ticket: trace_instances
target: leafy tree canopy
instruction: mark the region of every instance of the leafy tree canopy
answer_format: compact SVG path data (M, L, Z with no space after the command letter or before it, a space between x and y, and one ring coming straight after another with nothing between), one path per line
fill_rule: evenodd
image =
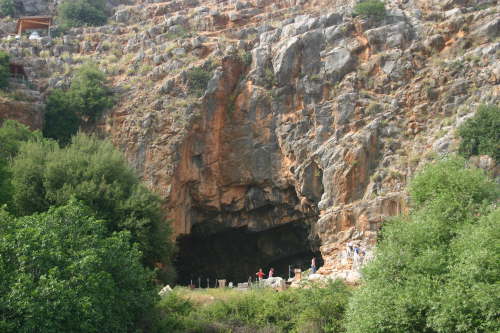
M105 220L109 231L129 230L133 240L140 244L140 249L144 254L144 262L152 267L156 262L167 262L171 253L170 240L170 230L162 214L159 198L143 186L134 172L127 164L122 154L115 149L111 143L78 133L73 139L71 144L62 149L54 142L49 140L25 143L21 147L20 152L13 161L11 170L13 190L12 199L13 205L12 210L22 216L45 211L51 206L61 206L67 204L72 196L89 206L97 218Z
M497 332L500 328L498 317L498 306L500 301L498 285L498 276L500 257L498 246L500 242L498 230L500 210L492 204L497 200L499 192L498 185L489 180L481 170L464 167L466 161L454 157L429 166L418 175L412 183L410 191L415 207L410 216L396 219L384 225L374 260L364 270L364 284L355 293L350 303L347 318L347 332Z
M15 11L14 1L12 0L0 0L0 16L4 17L6 16L10 16L12 17L14 15Z
M494 158L497 162L500 162L500 107L492 105L481 105L474 116L463 124L459 129L459 134L462 139L459 149L459 151L463 156L468 157L475 155L489 155Z
M91 211L75 200L70 200L66 205L50 209L44 213L18 218L12 216L0 209L0 274L2 282L0 286L0 331L8 333L40 332L131 332L140 327L141 321L147 318L156 298L151 273L140 264L141 253L138 248L130 243L130 233L125 231L109 233L104 222L93 218Z
M361 2L356 5L353 12L355 15L359 15L379 19L383 18L386 14L385 6L383 1L378 0L367 0Z
M56 140L62 145L66 145L71 141L71 137L76 134L82 122L92 124L100 118L104 111L112 107L113 103L112 93L106 84L106 79L104 74L93 64L86 64L80 67L73 78L70 88L66 92L60 89L56 89L48 96L46 104L45 120L43 132L45 136Z
M10 199L12 192L12 187L10 183L10 172L8 166L10 160L18 153L20 145L24 142L41 139L41 136L39 132L31 132L27 126L12 120L6 120L0 128L0 201L0 205L7 203Z
M99 26L105 24L107 20L107 16L105 10L105 4L104 0L65 0L58 8L58 12L60 20L63 26L67 27L90 26Z

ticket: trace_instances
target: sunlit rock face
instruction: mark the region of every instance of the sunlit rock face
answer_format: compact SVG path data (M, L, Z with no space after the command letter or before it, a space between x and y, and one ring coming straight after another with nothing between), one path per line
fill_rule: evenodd
M234 237L248 237L248 247L259 253L257 261L230 259L228 266L235 266L234 261L245 262L240 279L258 267L303 256L300 262L307 266L310 254L319 249L324 261L320 274L337 276L353 269L352 260L345 260L346 243L351 242L370 251L376 244L377 234L385 218L408 212L407 183L424 164L457 150L456 128L482 104L498 104L500 72L498 57L498 4L494 1L440 1L436 0L386 1L387 15L381 20L352 16L353 1L251 0L245 1L181 0L164 2L138 1L128 5L113 4L109 25L71 29L64 37L50 41L43 39L36 46L29 41L1 41L0 46L23 64L32 81L43 95L53 88L68 86L72 69L87 60L93 60L106 72L118 98L116 104L94 131L107 137L122 151L147 184L163 198L165 213L177 236L190 235L181 239L180 264L183 277L200 274L218 275L207 271L206 262L216 267L221 252L233 253L226 245ZM296 224L306 225L307 235L318 242L293 247L299 252L287 251L285 255L268 254L254 243L260 238ZM202 69L210 78L206 81L192 75L194 69ZM196 267L189 248L198 256L207 253ZM216 255L202 249L210 243L216 244ZM192 86L200 83L202 91L193 91ZM489 164L484 157L476 163Z

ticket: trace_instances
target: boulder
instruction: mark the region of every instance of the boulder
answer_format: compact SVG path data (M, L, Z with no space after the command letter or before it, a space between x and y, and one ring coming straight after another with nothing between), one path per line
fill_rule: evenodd
M345 75L354 69L355 62L355 58L351 54L346 48L337 48L327 54L324 63L324 71L328 78L333 83L340 81Z
M284 85L290 83L290 79L297 74L299 67L300 56L301 52L302 44L301 40L295 37L292 37L277 45L277 49L273 58L272 61L275 76L279 85Z

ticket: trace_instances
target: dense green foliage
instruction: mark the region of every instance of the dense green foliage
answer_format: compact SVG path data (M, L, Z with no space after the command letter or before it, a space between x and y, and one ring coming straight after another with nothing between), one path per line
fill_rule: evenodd
M5 89L8 85L8 80L10 76L10 67L9 69L10 63L10 58L9 54L3 51L0 51L0 89Z
M75 109L72 105L73 101L68 93L60 89L55 89L47 98L43 132L44 136L50 138L57 140L62 145L66 145L71 141L71 137L77 133L80 125L80 119L76 113Z
M71 86L68 92L72 105L75 109L76 113L85 118L86 121L92 122L98 119L104 111L112 107L113 103L112 94L111 90L106 85L106 79L105 74L92 64L87 64L80 67L73 79L71 83Z
M0 202L0 206L10 200L12 193L12 187L10 181L10 177L11 173L8 166L11 159L17 155L20 145L24 142L41 139L41 134L38 132L31 132L28 127L12 120L6 120L0 128Z
M88 209L76 201L71 201L65 206L50 209L44 213L18 218L9 215L0 209L0 313L0 331L5 333L42 332L130 332L140 327L152 308L156 297L151 273L140 264L141 253L136 246L130 244L130 234L125 231L109 234L103 221L96 220Z
M13 16L15 12L14 1L12 0L0 0L0 16L4 17L7 16Z
M367 0L357 4L354 9L353 13L356 15L364 16L378 19L382 18L386 15L386 11L385 6L383 2L378 0Z
M208 83L212 76L212 73L209 71L200 67L194 67L187 72L187 82L189 91L199 97L202 96L207 87Z
M497 332L500 328L498 312L500 302L499 281L500 257L499 246L499 209L493 205L499 194L498 185L489 180L480 169L464 168L464 160L454 158L431 165L415 177L410 189L414 210L409 217L397 219L384 225L374 261L364 269L364 283L351 299L347 316L349 332Z
M224 300L218 300L204 306L196 306L182 297L175 291L165 296L159 304L159 308L163 311L164 317L160 324L164 332L184 332L188 331L205 332L211 327L218 327L223 331L237 327L245 327L251 331L255 331L259 328L267 327L273 332L344 332L343 323L343 317L350 293L347 287L341 282L333 282L326 286L298 289L290 289L279 293L273 290L259 289L244 293L236 291L237 295Z
M13 204L12 210L22 216L45 211L51 206L65 205L72 197L82 201L92 209L97 218L106 220L109 231L129 230L133 240L139 242L141 250L144 254L144 262L151 266L156 262L167 262L171 251L168 242L170 232L163 219L159 198L144 187L124 159L123 155L116 150L111 143L80 134L74 137L72 143L63 149L52 141L29 142L21 146L21 150L13 161L11 170L13 190L12 198Z
M99 119L103 112L112 107L113 103L112 93L106 84L106 79L104 74L94 64L87 64L79 68L72 81L70 88L66 91L56 89L47 97L44 128L44 136L55 139L63 145L68 144L73 136L77 131L82 121L85 124L92 124Z
M474 117L466 121L459 129L459 134L462 139L459 149L460 153L465 157L469 157L473 155L489 155L494 158L497 162L500 162L500 107L492 105L481 105Z
M105 4L104 0L65 0L58 8L58 12L60 21L63 26L67 27L90 26L99 26L106 23L107 19Z

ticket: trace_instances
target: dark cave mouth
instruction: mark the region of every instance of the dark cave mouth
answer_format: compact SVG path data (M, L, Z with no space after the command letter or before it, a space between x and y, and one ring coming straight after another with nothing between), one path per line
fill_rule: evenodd
M321 266L323 262L319 250L319 241L310 238L310 224L302 220L287 223L262 231L252 231L246 227L230 228L217 225L210 228L212 232L207 232L206 222L192 228L191 234L179 236L177 240L178 251L175 262L178 285L188 285L192 282L197 285L200 278L202 287L206 287L208 278L210 282L210 286L214 286L216 279L225 279L234 283L249 281L249 277L255 278L255 274L260 267L267 274L272 266L275 272L274 276L289 278L289 267L293 273L293 268L309 269L312 256L316 256L317 266Z

